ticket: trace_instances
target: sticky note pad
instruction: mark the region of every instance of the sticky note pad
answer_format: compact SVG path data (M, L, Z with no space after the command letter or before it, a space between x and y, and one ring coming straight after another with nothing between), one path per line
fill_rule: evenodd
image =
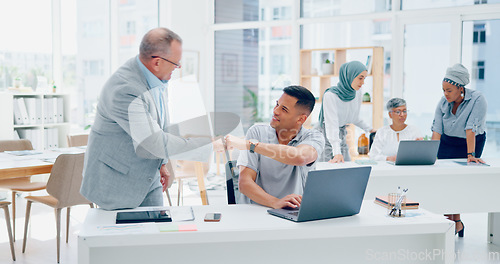
M175 224L169 224L165 225L160 225L159 228L160 232L175 232L179 231L179 226Z
M178 231L197 231L197 226L193 224L190 225L188 224L184 225L179 225L178 227Z

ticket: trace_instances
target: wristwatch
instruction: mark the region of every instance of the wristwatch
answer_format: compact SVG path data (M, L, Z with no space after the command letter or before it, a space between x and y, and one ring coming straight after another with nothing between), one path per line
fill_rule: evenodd
M467 156L471 155L471 156L475 157L476 152L475 154L475 152L470 152L472 153L467 153Z
M259 142L257 139L251 139L249 140L250 146L249 151L251 152L249 153L254 153L255 151L256 146L260 143Z

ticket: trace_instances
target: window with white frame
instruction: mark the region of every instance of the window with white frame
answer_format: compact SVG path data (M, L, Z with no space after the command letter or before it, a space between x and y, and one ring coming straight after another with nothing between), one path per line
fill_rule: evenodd
M240 116L245 130L257 122L268 122L272 114L272 109L276 100L281 94L283 88L291 84L291 45L291 31L282 28L286 26L215 31L215 111L232 112Z
M486 33L485 24L483 23L474 24L473 42L476 43L485 43L486 41Z
M0 45L0 89L6 89L13 86L14 79L20 80L22 86L31 88L36 91L39 78L45 79L45 84L50 83L54 80L53 73L52 28L52 19L51 0L21 0L17 1L10 1L2 5L0 9L0 34L1 38ZM36 24L31 22L36 20Z
M377 0L373 1L357 0L351 0L347 1L341 0L301 0L301 17L308 18L313 18L337 16L345 15L358 14L362 14L384 12L390 11L392 7L392 0Z
M70 121L83 127L92 123L98 96L103 85L110 75L112 70L138 53L138 46L142 37L147 30L158 26L158 0L139 1L129 0L125 1L75 0L56 1L52 0L20 0L10 1L0 8L0 36L7 36L0 43L0 89L10 87L14 78L22 79L24 86L29 86L36 90L38 80L42 77L50 84L57 74L62 76L61 83L56 83L59 91L71 94ZM61 37L55 41L61 42L61 50L52 51L53 28L61 27ZM63 73L53 73L54 54L62 54L60 65ZM61 14L52 14L52 6L60 2L61 7ZM18 17L20 13L37 23L26 22ZM54 16L60 16L61 23L57 25L52 25ZM110 3L117 5L111 9ZM31 32L28 34L22 34L18 32ZM111 21L113 16L117 21ZM112 42L118 46L112 47ZM20 21L15 24L11 21ZM111 36L118 38L112 40Z
M500 17L499 19L463 21L463 26L462 39L462 63L471 73L471 82L467 87L482 92L487 101L488 105L486 116L486 144L484 149L483 156L498 156L500 152L500 107L496 99L500 97L500 92L497 85L496 75L500 70L500 65L494 62L496 58L500 58L500 50L497 48L500 46ZM481 29L487 28L487 32L488 40L477 46L476 37L476 27L481 24ZM493 63L489 62L492 58Z
M447 22L436 22L434 23L428 23L410 24L405 26L404 53L404 72L403 97L407 102L407 106L411 114L408 114L407 123L418 126L424 136L432 137L432 133L431 128L437 104L443 95L442 88L442 83L446 70L450 65L450 41L451 23ZM429 60L423 59L424 58L429 58Z
M223 0L214 0L215 20L215 24L224 23L228 23L252 21L262 21L285 20L291 19L291 6L296 1L290 0L278 0L274 1L266 0L251 0L245 1Z
M473 74L474 72L473 77L478 80L484 80L485 78L485 61L477 61L476 63L476 67L474 67Z
M489 0L491 1L483 0L473 0L475 1L467 0L401 0L401 6L402 10L428 9L434 9L446 7L465 6L485 4L490 4L499 3L499 0Z

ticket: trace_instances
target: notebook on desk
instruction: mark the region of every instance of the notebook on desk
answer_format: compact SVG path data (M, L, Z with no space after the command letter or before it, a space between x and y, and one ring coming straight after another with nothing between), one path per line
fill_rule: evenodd
M401 140L399 144L396 160L395 162L388 161L388 163L395 165L433 165L437 158L437 154L439 146L440 140Z
M360 209L371 170L371 167L355 167L349 168L309 171L302 199L301 206L297 209L269 209L268 213L279 217L298 222L348 216L358 214Z

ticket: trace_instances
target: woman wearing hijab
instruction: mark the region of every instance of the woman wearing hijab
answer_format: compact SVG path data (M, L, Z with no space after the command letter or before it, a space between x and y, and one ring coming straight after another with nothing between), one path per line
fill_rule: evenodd
M327 89L324 94L318 123L320 131L325 135L326 141L325 148L320 161L328 161L332 163L350 161L349 148L346 141L347 130L346 132L346 125L351 123L368 132L375 131L359 117L362 96L360 90L367 75L367 71L365 65L358 61L353 61L341 65L338 85Z
M419 128L415 126L405 124L407 117L407 111L406 100L399 98L393 98L388 101L386 107L393 124L380 128L377 132L369 153L370 159L384 161L395 161L399 145L399 140L419 140L423 139Z
M485 131L486 125L485 116L486 118L487 102L483 95L478 91L469 89L464 87L469 83L469 74L466 68L460 63L448 68L442 84L444 95L437 105L435 116L432 127L433 134L432 140L440 140L440 144L438 152L438 159L443 159L466 158L468 162L484 163L480 158L486 141L486 135ZM462 238L464 234L464 226L460 219L460 214L447 215L447 217L456 222L456 232Z

